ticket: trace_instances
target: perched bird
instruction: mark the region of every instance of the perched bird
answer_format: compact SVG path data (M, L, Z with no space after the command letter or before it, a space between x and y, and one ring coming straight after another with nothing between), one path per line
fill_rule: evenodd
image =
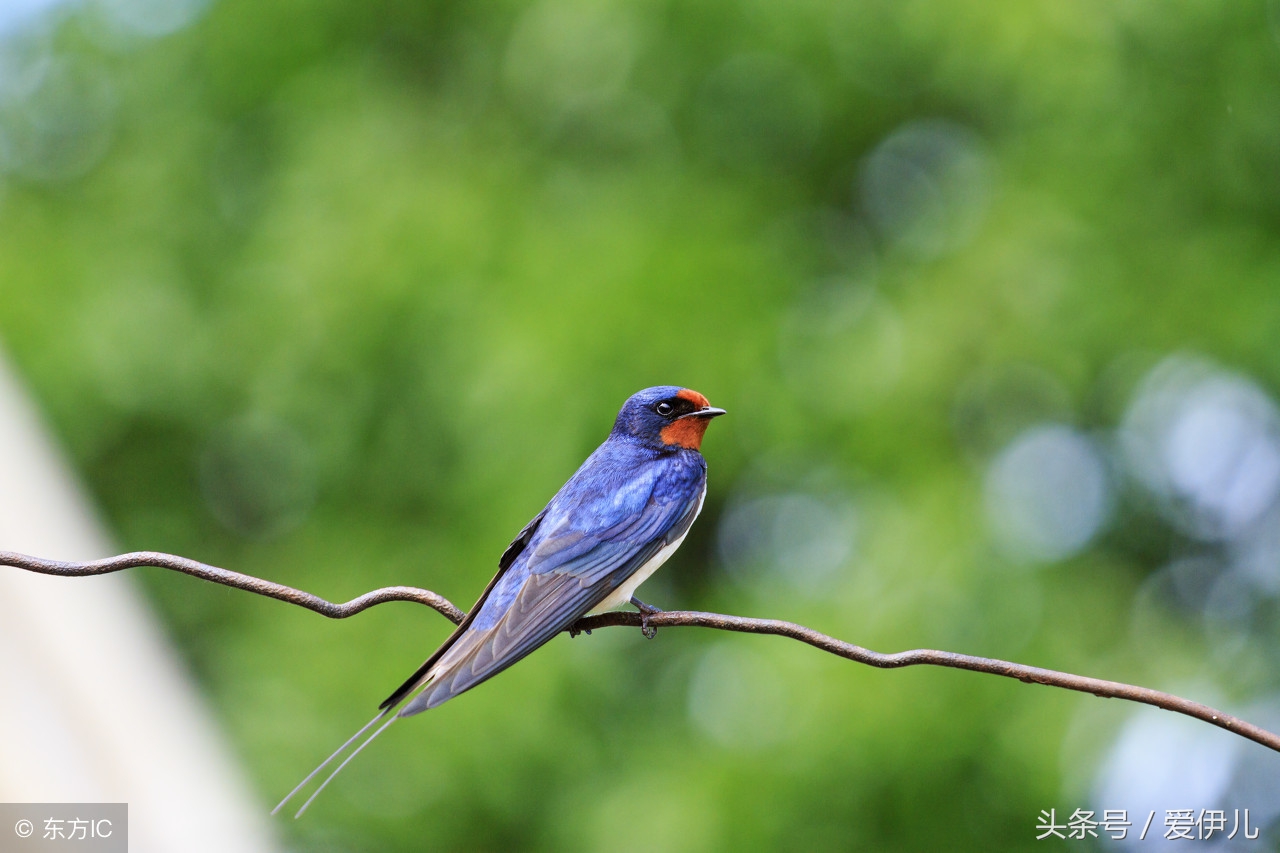
M706 489L706 463L699 450L710 419L725 413L697 391L662 385L640 391L625 402L606 441L597 448L542 510L524 527L500 557L498 571L461 624L409 678L380 705L380 713L319 766L273 810L273 814L376 723L391 717L347 756L301 807L298 817L347 763L395 720L436 707L512 665L584 616L632 603L646 615L654 611L634 597L636 589L677 550L702 507Z

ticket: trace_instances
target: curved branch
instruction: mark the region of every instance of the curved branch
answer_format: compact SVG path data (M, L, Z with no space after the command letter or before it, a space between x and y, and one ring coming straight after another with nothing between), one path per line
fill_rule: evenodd
M409 601L425 604L458 625L466 614L445 598L429 590L404 586L387 587L369 592L342 604L333 603L307 592L237 572L205 564L183 557L157 552L134 552L91 562L60 562L0 550L0 564L48 575L74 577L101 575L137 567L156 567L168 569L296 605L334 619L347 618L378 604L393 601Z
M645 616L639 613L620 611L585 617L568 629L572 633L613 626L648 627L701 627L728 631L788 637L849 660L884 669L921 665L946 667L985 673L1111 698L1117 698L1147 704L1207 722L1280 752L1280 735L1200 703L1152 689L999 660L928 649L920 649L888 654L872 651L790 622L692 611L656 611ZM439 594L419 588L400 586L377 589L339 605L297 589L177 556L155 552L135 552L93 562L58 562L0 550L0 564L43 574L71 577L106 574L134 567L151 566L169 569L307 608L330 618L346 618L378 604L391 601L411 601L429 606L457 625L466 614Z

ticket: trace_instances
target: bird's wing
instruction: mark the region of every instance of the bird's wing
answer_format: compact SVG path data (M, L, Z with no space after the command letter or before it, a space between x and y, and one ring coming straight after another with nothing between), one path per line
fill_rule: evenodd
M498 571L490 581L475 604L451 634L418 669L385 700L379 706L379 711L394 707L418 686L426 674L436 663L471 626L494 587L506 573L533 537L547 512L545 507L517 535L500 557Z
M532 519L517 535L505 550L499 560L499 576L511 566L528 544L536 532L547 513L547 508L545 508Z
M543 508L520 532L500 557L498 571L487 586L477 602L450 636L427 660L419 669L379 706L379 713L305 778L272 811L273 815L300 791L308 782L329 765L375 724L387 717L397 705L417 687L430 669L470 627L490 593L505 575L535 534L547 513L547 508ZM299 818L324 787L361 751L397 718L393 716L354 749L320 785L303 805L295 817Z
M513 664L587 613L666 545L684 535L698 512L700 493L664 500L652 495L643 510L594 535L566 524L541 536L529 557L529 573L507 608L489 625L487 619L471 625L433 664L434 672L427 688L400 712L404 716L435 707Z

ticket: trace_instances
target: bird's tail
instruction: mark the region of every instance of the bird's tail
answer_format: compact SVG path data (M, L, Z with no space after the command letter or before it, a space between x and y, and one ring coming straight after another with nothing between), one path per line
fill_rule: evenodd
M393 713L394 707L383 708L370 722L366 724L300 782L271 812L272 816L276 814L323 770L339 757L373 726L385 718L390 717L367 738L358 744L324 780L303 804L295 815L295 819L300 817L320 793L352 759L398 718Z
M379 713L362 727L309 774L270 812L275 815L327 767L340 757L370 729L381 721L386 720L375 731L351 750L306 800L294 816L299 819L324 788L366 747L401 716L409 716L426 708L411 709L403 705L419 690L432 682L436 674L431 672L424 677L420 672L380 706Z

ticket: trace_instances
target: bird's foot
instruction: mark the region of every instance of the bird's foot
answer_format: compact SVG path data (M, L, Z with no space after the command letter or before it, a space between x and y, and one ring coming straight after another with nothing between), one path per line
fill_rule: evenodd
M641 615L641 626L642 634L648 639L653 639L657 633L657 627L649 624L649 618L655 614L659 614L663 612L660 608L654 607L643 602L634 596L630 599L630 603L635 606Z
M592 633L590 629L582 629L570 628L569 632L571 639L576 638L580 633L584 633L590 637L591 633Z

